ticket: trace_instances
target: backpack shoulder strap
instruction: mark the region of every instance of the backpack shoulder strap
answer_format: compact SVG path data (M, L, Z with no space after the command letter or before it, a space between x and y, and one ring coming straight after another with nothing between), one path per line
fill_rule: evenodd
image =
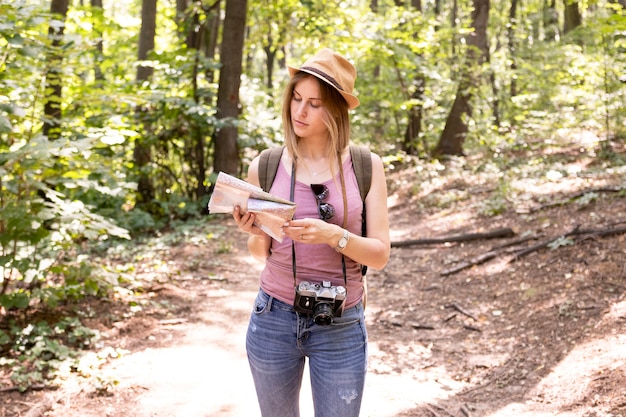
M354 145L350 145L350 149L352 161L357 180L358 185L362 201L364 202L371 186L372 174L372 165L370 151L364 147Z
M284 145L279 147L274 147L263 150L260 155L258 173L260 186L264 191L269 192L274 180L284 148Z
M352 162L360 193L363 203L361 236L367 236L366 213L365 200L371 187L372 173L372 165L370 152L367 148L355 145L350 145L350 150ZM364 278L367 271L367 266L361 264L361 273ZM365 281L364 283L365 292L367 291ZM366 296L364 296L364 306L365 304L365 300Z
M364 147L354 145L350 145L350 149L352 161L362 201L364 202L371 186L372 172L371 158L370 151ZM275 177L283 150L284 146L274 147L263 150L260 155L259 166L259 180L261 187L264 191L269 191Z

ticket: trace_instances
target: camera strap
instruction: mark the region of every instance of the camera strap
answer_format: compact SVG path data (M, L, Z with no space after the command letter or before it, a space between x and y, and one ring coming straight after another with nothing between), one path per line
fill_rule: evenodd
M347 225L348 212L347 203L347 196L345 186L345 182L341 154L339 154L339 160L340 176L343 199L343 228L345 229ZM296 165L295 160L292 163L291 178L290 197L290 201L295 202L295 192L296 170ZM292 267L294 283L294 287L297 287L296 272L296 262L295 243L292 239ZM344 284L347 292L347 273L345 261L345 257L342 253L342 269L344 280Z

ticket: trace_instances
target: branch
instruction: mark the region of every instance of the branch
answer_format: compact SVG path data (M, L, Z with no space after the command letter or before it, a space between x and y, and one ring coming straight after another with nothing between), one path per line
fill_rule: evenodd
M54 398L46 398L42 401L38 403L33 407L29 411L22 416L27 417L41 417L45 415L56 403L59 403L68 397L80 394L83 391L80 388L77 392L73 392L65 393L59 395Z
M539 236L533 235L527 235L529 236L522 237L518 239L502 244L501 245L492 247L491 251L494 251L498 249L502 249L507 248L521 244L531 240L535 240L539 238Z
M549 246L552 243L564 238L574 236L585 238L592 236L596 236L600 237L626 233L626 226L612 228L594 229L580 229L580 225L576 225L571 231L549 239L527 248L518 251L514 251L514 256L507 262L512 263L532 253ZM440 273L441 276L448 276L459 272L470 267L481 264L494 258L499 255L498 250L513 246L527 241L539 238L535 236L529 236L499 246L494 247L489 251L463 262L452 268L445 270ZM507 229L499 229L489 233L493 234ZM481 234L472 234L476 236ZM471 235L462 235L465 236L473 236ZM620 222L615 224L622 224Z
M24 413L24 417L41 417L54 406L54 400L48 399L48 398L38 403L25 414Z
M576 232L580 227L580 225L576 225L571 231L556 237L532 246L521 251L516 253L513 257L509 262L514 262L527 255L534 252L546 247L551 243L559 239L564 238L570 236Z
M7 387L4 387L0 388L0 392L13 392L20 391L20 387L18 386L11 386ZM49 387L45 385L33 385L28 387L28 390L32 391L49 389Z
M580 191L565 198L561 200L550 202L531 209L529 211L530 213L542 210L548 208L558 206L562 206L570 201L583 196L586 194L594 192L596 193L603 192L620 192L625 190L618 187L601 187L599 188L589 189Z
M501 228L483 233L472 233L439 238L419 239L414 239L395 242L391 242L391 247L404 247L414 245L419 245L436 244L452 242L462 242L485 239L510 237L515 236L515 232L509 228Z
M585 235L600 236L600 237L618 234L626 233L626 227L618 227L620 228L608 229L584 229L576 231L573 235Z
M598 236L600 237L626 233L626 227L622 227L605 229L580 229L580 225L578 225L570 231L555 238L550 239L516 253L510 260L509 262L514 262L527 255L546 247L551 243L556 241L559 239L571 236L582 236L586 237L593 236Z
M472 314L456 303L452 303L447 305L446 304L445 308L451 308L468 317L474 320L474 321L478 321L478 319Z
M494 251L489 251L470 260L466 261L455 267L447 270L442 271L440 274L442 276L446 276L451 275L473 266L481 264L487 261L496 257L497 253Z

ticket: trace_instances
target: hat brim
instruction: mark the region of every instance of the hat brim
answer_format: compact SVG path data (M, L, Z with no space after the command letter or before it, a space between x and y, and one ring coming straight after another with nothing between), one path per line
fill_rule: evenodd
M354 95L346 92L337 88L332 82L324 77L320 74L315 72L287 65L287 68L291 78L292 77L299 72L304 72L313 76L323 81L327 84L336 89L342 96L346 101L348 105L348 109L351 110L359 106L360 102L358 98Z

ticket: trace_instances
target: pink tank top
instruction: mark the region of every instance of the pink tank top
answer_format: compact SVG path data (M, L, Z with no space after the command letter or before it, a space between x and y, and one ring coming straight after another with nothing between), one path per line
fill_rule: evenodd
M295 241L296 271L297 282L306 281L318 283L329 280L332 284L345 286L342 265L342 255L326 244L305 244ZM286 237L281 243L272 239L270 253L260 277L260 286L268 294L286 303L293 304L295 295L292 261L292 240ZM343 168L345 177L348 212L347 229L354 234L361 235L362 213L363 207L351 158L344 162ZM297 206L294 218L319 218L316 199L309 185L296 181L294 195ZM347 283L347 297L346 308L356 305L363 297L363 289L360 264L345 256ZM344 216L343 199L339 172L335 178L323 183L329 188L329 198L324 201L335 207L335 216L327 221L342 226ZM291 177L291 167L285 167L281 161L270 192L285 199L290 199Z

